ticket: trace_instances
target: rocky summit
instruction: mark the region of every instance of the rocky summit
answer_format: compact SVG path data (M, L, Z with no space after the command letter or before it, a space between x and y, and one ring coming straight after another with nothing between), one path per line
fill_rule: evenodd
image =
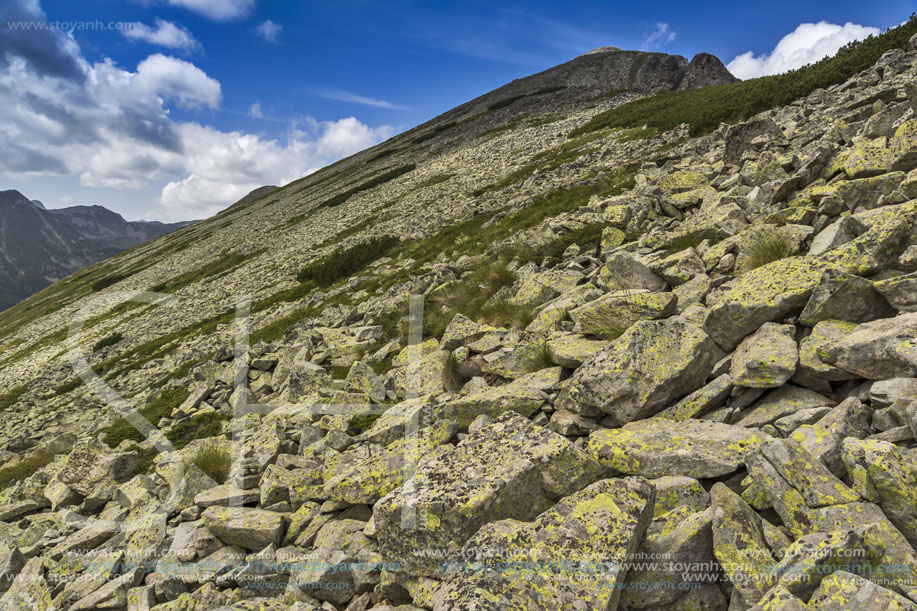
M0 315L0 609L164 611L380 611L528 609L714 611L917 609L917 22L912 21L820 63L772 80L736 82L714 56L680 57L603 48L482 96L393 139L280 188L262 188L213 218L188 226L75 273ZM723 109L703 105L729 99L738 109L712 130L694 121ZM668 129L662 119L681 112L687 118Z

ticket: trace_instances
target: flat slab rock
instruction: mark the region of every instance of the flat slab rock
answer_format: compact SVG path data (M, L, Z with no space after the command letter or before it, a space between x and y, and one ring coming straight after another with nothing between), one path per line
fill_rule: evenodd
M458 551L484 524L507 518L530 520L553 505L556 500L574 493L602 477L608 471L594 459L576 449L567 439L533 423L513 412L507 412L486 427L477 428L453 449L422 464L415 477L377 502L373 511L380 554L388 561L399 562L405 571L429 575L446 559L425 554L426 550Z
M697 478L715 478L732 473L743 467L746 453L759 446L767 436L758 431L711 421L688 419L677 423L664 418L654 418L630 423L619 429L605 429L591 433L587 450L602 463L624 474L655 478L666 476L685 476Z
M881 380L898 377L917 377L917 313L909 313L890 318L877 320L859 325L855 330L834 343L826 346L823 350L824 354L819 354L826 363L868 379Z
M259 551L272 544L279 545L284 532L284 520L282 514L258 509L235 507L222 507L214 506L206 509L202 516L204 523L208 530L227 545L235 545L253 551Z
M530 522L506 520L485 525L464 548L471 558L479 550L508 550L498 557L480 558L479 570L454 572L433 595L434 611L464 609L613 609L617 606L626 572L621 566L637 549L653 514L654 487L644 478L604 479L577 493L565 498Z
M620 425L652 416L702 385L719 357L719 351L706 332L697 325L678 317L657 321L642 321L633 325L618 339L596 354L580 367L566 383L557 400L556 407L589 416L607 414Z

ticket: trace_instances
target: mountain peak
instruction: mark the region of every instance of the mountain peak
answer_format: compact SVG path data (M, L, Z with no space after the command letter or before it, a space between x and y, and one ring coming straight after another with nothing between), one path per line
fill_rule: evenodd
M580 55L580 57L590 55L603 53L607 53L621 51L622 49L612 46L601 46Z

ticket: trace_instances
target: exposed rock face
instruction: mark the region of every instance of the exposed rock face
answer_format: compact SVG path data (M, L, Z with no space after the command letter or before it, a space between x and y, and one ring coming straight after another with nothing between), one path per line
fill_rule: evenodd
M36 205L16 190L0 191L0 295L0 310L4 310L54 282L82 268L181 227L188 223L166 224L155 222L127 222L119 215L99 206L79 206L61 209L48 210Z
M425 550L440 549L454 555L483 524L509 518L520 520L531 519L551 506L552 502L598 479L606 471L594 459L578 451L563 437L534 425L527 419L508 411L491 425L475 430L452 451L426 463L417 474L414 489L398 490L381 499L374 508L380 551L387 559L401 562L405 570L426 572L435 569L437 558L423 555ZM406 511L412 512L417 523L406 532L403 526Z
M693 391L711 370L716 359L716 349L711 338L697 325L676 317L662 321L638 322L616 341L584 363L567 383L557 405L585 415L607 414L615 422L622 424L654 415L679 397Z
M561 608L585 604L587 608L616 608L626 571L622 566L637 550L638 544L652 517L654 488L647 480L635 479L602 480L563 500L531 522L508 520L494 522L481 529L465 548L474 554L480 549L511 549L517 547L525 551L519 555L510 554L486 560L494 566L504 563L520 563L519 571L497 571L492 577L483 571L450 577L434 595L434 610L521 605L528 608L556 607ZM524 564L533 557L549 558L558 567L556 571L543 572ZM581 533L590 533L587 539Z
M650 91L727 80L718 61L603 49L483 96L431 122L284 188L259 190L227 211L52 286L45 297L0 313L0 610L247 611L518 609L771 611L917 608L917 324L912 287L917 267L917 157L914 153L917 37L848 81L697 138L682 127L660 134L610 128L592 139L567 137L597 113ZM74 348L162 434L148 440L74 375L66 348ZM111 305L95 314L73 346L60 345L73 316L92 297L162 285L177 307ZM238 296L251 295L248 345L233 343L246 326L235 319ZM111 291L91 286L109 277L122 278Z

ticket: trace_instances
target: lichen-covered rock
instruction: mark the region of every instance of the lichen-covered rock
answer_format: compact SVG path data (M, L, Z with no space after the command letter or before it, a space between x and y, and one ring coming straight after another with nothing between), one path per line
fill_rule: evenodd
M889 266L896 258L909 232L909 223L906 219L906 211L892 209L878 209L878 213L863 220L870 223L869 229L854 239L825 253L818 258L826 263L836 266L848 273L863 276L876 273Z
M837 270L830 269L825 272L799 317L799 323L812 327L820 321L839 320L855 323L861 323L896 315L886 300L868 280Z
M761 519L749 505L722 483L716 483L710 491L713 510L713 546L714 554L721 567L736 589L748 603L754 604L761 600L767 591L776 583L777 579L772 571L775 561L765 539L761 524Z
M137 468L138 456L136 452L112 452L110 448L99 442L92 439L82 439L75 444L66 462L58 473L57 478L62 482L81 495L86 496L101 482L123 482L134 474Z
M840 171L844 173L848 179L862 178L884 174L892 163L893 155L887 144L887 138L880 137L872 139L864 139L856 142L853 147L841 153L835 161L829 168L829 173Z
M690 419L675 423L663 418L653 418L629 423L622 428L600 430L590 435L588 449L599 461L622 473L652 478L678 475L699 478L715 478L737 471L744 463L745 454L762 443L765 437L757 431L710 421Z
M841 445L844 439L850 437L861 439L870 434L869 411L856 397L850 397L834 408L814 423L800 425L791 433L790 438L798 443L808 452L823 463L831 472L839 477L843 477L847 472L841 457Z
M765 322L777 321L803 308L820 280L822 273L832 266L815 258L801 257L788 257L752 270L742 275L731 288L717 298L704 323L704 328L722 348L731 350L746 336L754 332Z
M282 514L257 509L238 507L225 507L213 506L206 509L202 515L206 527L222 541L228 545L234 545L254 551L259 551L272 544L276 545L280 543L284 530L284 520Z
M296 573L294 581L298 589L319 599L339 605L345 604L358 592L365 591L378 582L382 564L379 557L375 552L373 543L362 532L366 524L357 520L348 519L332 520L322 527L316 536L313 550L301 570Z
M544 392L534 387L523 378L503 386L484 387L452 400L436 408L446 418L453 422L462 430L466 430L469 424L480 415L487 415L493 418L510 411L526 416L531 416L546 402L547 396Z
M347 375L345 382L345 388L347 391L365 394L373 403L381 403L386 399L386 395L383 377L376 374L366 362L362 361L357 361L351 367Z
M214 506L248 505L257 502L260 498L260 490L256 488L248 489L242 489L230 483L212 487L201 492L194 497L195 504L204 509Z
M813 611L910 611L917 610L917 604L898 594L861 577L845 571L837 571L822 580L820 586L813 594L806 609Z
M725 373L718 376L703 387L685 397L675 405L660 412L657 416L676 421L682 421L699 415L722 406L733 390L733 382L729 374Z
M891 443L873 440L859 440L852 437L843 440L842 456L855 488L865 499L877 503L890 520L904 535L913 546L917 547L917 462Z
M710 372L718 357L718 351L709 336L697 325L676 317L661 321L644 321L636 323L618 339L583 364L565 384L557 401L558 407L586 415L608 414L618 425L654 415L684 395L697 389Z
M680 506L685 506L693 512L704 511L710 504L710 497L699 481L693 478L682 476L665 476L651 480L656 490L656 500L654 508L654 518L664 514Z
M582 332L611 339L620 334L636 322L642 320L654 320L667 317L675 313L678 298L671 292L650 292L616 291L604 295L598 299L570 311L569 315L578 325Z
M12 611L53 611L51 588L45 578L45 573L41 558L32 558L18 574L6 592L0 599L0 608Z
M823 395L807 389L786 384L772 391L740 413L733 423L741 427L761 427L800 410L834 405L835 401Z
M522 282L514 298L515 303L532 306L540 305L574 288L582 278L582 274L574 270L552 270L546 272L528 275Z
M791 512L801 509L795 506L795 490L804 507L814 508L861 501L860 495L845 485L822 464L816 460L798 444L790 440L783 440L771 438L758 446L756 450L746 455L746 463L752 476L771 498L775 508L789 527L795 522L802 528L803 521Z
M577 450L563 437L537 426L514 412L506 412L490 425L474 431L454 449L421 465L414 479L376 502L373 513L379 549L385 558L399 562L407 573L431 574L437 567L437 559L425 554L425 550L438 549L453 552L459 549L486 523L507 518L530 520L553 504L553 500L573 493L601 477L606 470L593 459Z
M664 559L664 562L648 562L640 563L628 573L625 591L619 605L619 609L655 609L673 603L683 595L685 590L700 587L701 583L714 583L718 576L716 571L694 571L693 567L714 567L712 539L712 507L700 512L693 512L685 506L655 518L648 528L642 543L635 557L647 559Z
M819 353L819 357L829 364L867 379L880 380L897 377L917 377L917 313L908 313L892 318L878 320L858 325L855 330L827 346Z
M797 347L794 337L795 328L791 325L780 325L773 323L764 323L759 330L742 341L733 355L729 374L735 386L755 388L773 388L783 385L795 374L798 357Z
M706 273L706 266L693 247L673 254L652 265L653 270L660 274L668 283L674 287L682 285L698 275Z
M646 481L639 478L601 480L563 500L530 522L506 520L485 525L466 545L472 563L479 562L481 570L445 574L447 579L434 596L434 611L445 611L449 609L554 608L616 609L626 571L624 565L637 549L643 534L652 517L654 488ZM497 556L487 557L483 550L497 550Z
M351 469L324 484L323 498L350 504L367 504L371 505L390 492L401 486L404 480L405 465L412 462L411 455L414 462L425 461L435 458L452 447L445 445L455 432L455 425L447 420L442 420L429 427L425 427L417 432L416 439L409 436L395 441L382 451L360 462Z
M817 323L810 334L800 342L799 353L798 373L812 378L830 382L854 379L856 375L833 366L824 362L819 354L824 352L826 347L836 342L856 328L857 324L841 321L831 320Z
M806 611L807 608L806 603L795 596L781 585L777 585L769 590L759 602L755 605L750 607L747 611Z
M867 578L873 575L872 566L880 564L886 552L879 529L874 523L850 530L839 530L802 536L789 546L783 557L774 568L781 586L798 598L808 600L819 585L822 578L836 570L848 569L854 572L862 571Z
M552 334L546 343L547 349L552 361L558 365L572 369L578 368L586 361L606 346L608 342L601 340L590 339L578 334L568 333Z
M609 257L601 271L601 279L609 291L624 291L638 289L644 289L651 292L663 292L667 287L666 281L651 270L647 264L636 255L622 251Z
M877 282L874 285L877 290L898 313L908 313L917 312L917 272L913 272L908 274L891 278Z

